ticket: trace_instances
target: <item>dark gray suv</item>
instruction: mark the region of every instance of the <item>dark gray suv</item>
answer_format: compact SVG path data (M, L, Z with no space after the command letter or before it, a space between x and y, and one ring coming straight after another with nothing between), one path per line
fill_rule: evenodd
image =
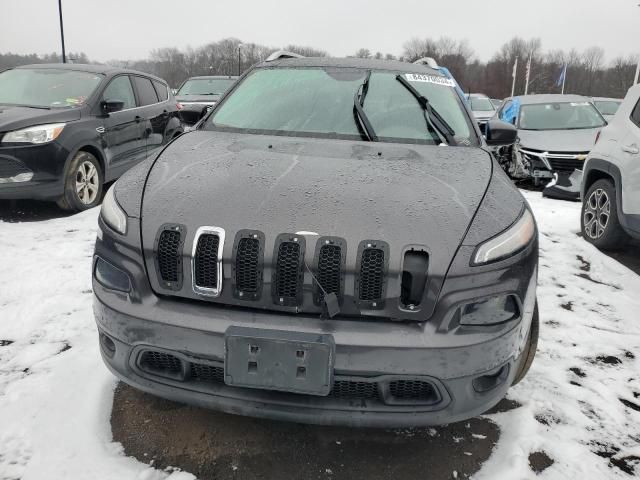
M451 81L426 65L355 59L275 58L249 70L195 130L176 139L159 156L132 169L109 190L103 204L94 256L94 308L103 360L116 376L135 387L160 396L233 413L311 423L368 426L430 425L462 420L484 412L502 399L509 387L523 377L532 361L538 338L536 291L538 249L536 224L527 203L484 147L514 142L516 129L495 119L488 122L487 144Z

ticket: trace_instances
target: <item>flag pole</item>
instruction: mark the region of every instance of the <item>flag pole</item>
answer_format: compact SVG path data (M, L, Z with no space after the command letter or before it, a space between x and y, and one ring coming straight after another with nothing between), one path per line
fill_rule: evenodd
M526 78L524 95L528 95L528 89L530 78L531 63L532 59L532 55L531 53L527 63L526 70Z
M567 74L568 66L569 65L565 64L563 77L562 88L561 93L564 95L566 79Z
M636 70L635 74L634 85L637 84L638 84L640 73L640 56L639 56Z
M515 86L517 73L518 57L516 56L512 74L513 79L512 84L511 97L513 97L515 92Z

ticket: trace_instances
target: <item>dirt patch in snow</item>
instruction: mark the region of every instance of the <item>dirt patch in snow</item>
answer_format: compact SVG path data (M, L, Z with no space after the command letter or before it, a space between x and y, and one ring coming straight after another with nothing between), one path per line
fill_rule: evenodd
M120 383L115 392L111 422L114 440L122 444L126 454L157 468L178 467L193 474L200 480L272 478L300 479L349 478L386 479L393 478L416 479L436 479L467 478L477 471L490 455L499 435L499 428L489 419L481 418L442 427L398 430L360 429L312 426L235 416L188 406L154 397ZM507 401L496 410L511 410L520 404Z
M543 471L549 467L554 464L554 460L549 457L546 452L542 451L537 451L530 454L528 458L530 467L534 472L539 473Z

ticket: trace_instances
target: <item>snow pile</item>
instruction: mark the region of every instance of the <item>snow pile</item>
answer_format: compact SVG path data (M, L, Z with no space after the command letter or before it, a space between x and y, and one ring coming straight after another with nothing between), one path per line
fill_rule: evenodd
M115 380L102 363L98 349L96 330L92 312L91 260L96 232L98 208L66 218L30 223L0 223L0 253L3 267L0 271L0 479L120 479L159 480L169 476L122 455L120 444L112 443L109 423ZM177 472L171 475L171 480L186 480L192 476Z
M533 477L528 458L531 453L543 451L555 462L537 478L626 478L640 458L640 316L640 277L616 261L604 255L580 237L580 204L543 199L539 193L524 192L535 213L540 232L540 265L538 294L541 324L538 351L530 372L522 383L510 390L509 397L521 403L523 407L491 416L501 427L501 437L491 458L474 479L509 479ZM640 473L640 464L635 471Z
M534 478L529 463L530 454L543 451L553 462L538 478L628 478L640 453L640 335L640 277L590 246L579 235L579 204L542 199L539 193L525 193L533 208L539 224L541 253L539 300L542 325L539 350L528 377L509 393L522 406L490 417L501 426L501 435L493 455L476 476L477 480ZM109 421L115 380L101 362L91 306L91 259L98 209L67 218L27 223L0 223L0 253L3 267L0 271L0 479L91 479L186 480L194 476L181 472L162 472L124 456L120 445L112 443Z

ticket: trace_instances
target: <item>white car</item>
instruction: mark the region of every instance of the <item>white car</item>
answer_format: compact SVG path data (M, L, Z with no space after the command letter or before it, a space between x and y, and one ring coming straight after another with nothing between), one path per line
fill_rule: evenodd
M595 146L588 156L584 166L581 190L582 198L581 229L585 239L600 249L615 249L624 245L632 237L640 240L640 84L630 89L615 115L601 132Z

